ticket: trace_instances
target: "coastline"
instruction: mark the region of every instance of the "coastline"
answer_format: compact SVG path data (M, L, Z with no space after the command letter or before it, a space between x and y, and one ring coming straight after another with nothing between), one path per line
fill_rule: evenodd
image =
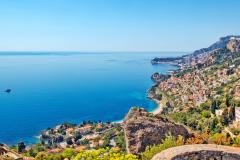
M152 110L148 110L149 113L153 113L154 115L158 114L162 114L161 113L163 109L161 102L157 100L151 98L151 100L155 102L157 106L155 106L157 107ZM117 120L111 122L113 123L119 123L120 124L124 122L124 118L120 120Z
M161 114L163 110L163 107L160 101L153 99L152 99L157 105L157 107L153 110L148 112L155 114L153 115L160 114Z
M153 104L150 108L150 106L144 106L149 113L153 113L154 115L158 114L162 114L161 113L163 109L163 106L161 102L161 101L158 100L153 97L149 97L149 92L148 92L144 94L146 95L145 96L150 99L150 101L154 102L154 106ZM29 139L33 139L32 140L28 140L29 138L27 138L23 140L20 141L24 141L26 145L30 145L35 144L41 142L39 141L40 139L40 134L37 134L42 130L39 130L38 133L30 137L32 138ZM115 123L121 124L125 122L124 121L125 116L124 116L119 119L110 121L110 122ZM146 90L152 90L150 89L156 85L156 84L153 80L152 82L148 87L147 85ZM6 144L13 145L14 145L14 143L8 143ZM175 70L177 69L177 68L173 67L175 68L170 71ZM168 72L171 70L167 69L166 72ZM176 66L173 64L168 64L171 65ZM45 129L47 128L42 128ZM71 121L70 123L72 123Z

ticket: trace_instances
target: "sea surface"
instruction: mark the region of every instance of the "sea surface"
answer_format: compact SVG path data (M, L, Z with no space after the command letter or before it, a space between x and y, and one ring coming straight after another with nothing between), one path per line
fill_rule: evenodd
M165 73L178 67L166 64L152 66L150 60L155 57L163 57L178 56L186 53L168 52L145 52L147 53L139 52L123 52L108 53L100 52L93 53L73 52L0 52L0 142L11 145L21 141L28 143L33 143L37 140L35 136L39 135L40 131L48 127L52 127L64 122L80 123L84 120L90 120L115 121L123 119L132 106L137 106L144 107L151 112L157 105L146 97L147 91L153 83L150 77L155 72ZM3 92L7 89L12 89L10 93Z

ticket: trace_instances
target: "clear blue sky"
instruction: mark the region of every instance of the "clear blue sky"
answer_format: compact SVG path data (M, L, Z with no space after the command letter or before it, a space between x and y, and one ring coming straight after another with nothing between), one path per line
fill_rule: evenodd
M231 34L240 34L240 0L0 0L0 50L54 50L85 51L190 51L207 46L216 41L219 37Z

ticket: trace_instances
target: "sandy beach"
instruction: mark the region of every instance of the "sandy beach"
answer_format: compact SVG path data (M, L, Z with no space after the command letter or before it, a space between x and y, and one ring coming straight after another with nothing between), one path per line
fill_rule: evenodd
M155 101L156 104L157 102L157 108L156 108L152 111L150 112L153 113L155 115L156 114L160 114L162 112L163 108L161 102L157 100L153 100Z

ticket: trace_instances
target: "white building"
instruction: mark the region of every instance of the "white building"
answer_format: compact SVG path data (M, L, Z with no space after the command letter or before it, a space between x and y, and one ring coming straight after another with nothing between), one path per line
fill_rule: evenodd
M240 107L235 107L235 121L240 122Z
M215 109L215 114L218 116L222 116L224 109L217 109L216 111Z

